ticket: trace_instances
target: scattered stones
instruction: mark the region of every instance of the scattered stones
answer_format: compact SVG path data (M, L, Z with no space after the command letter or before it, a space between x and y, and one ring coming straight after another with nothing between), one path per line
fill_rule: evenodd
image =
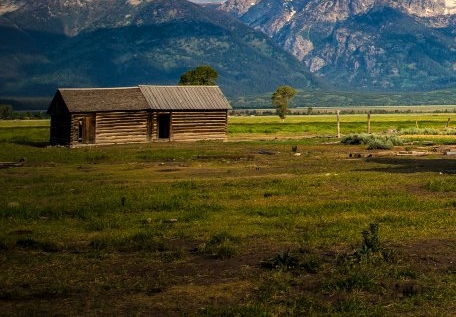
M399 156L423 156L427 154L427 152L415 151L400 151L396 154Z

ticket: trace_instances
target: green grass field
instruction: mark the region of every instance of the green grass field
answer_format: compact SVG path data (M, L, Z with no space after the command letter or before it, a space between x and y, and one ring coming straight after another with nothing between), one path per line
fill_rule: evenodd
M0 163L26 161L10 168L4 163L0 169L0 311L6 316L72 315L77 316L113 315L202 316L451 316L456 310L456 216L456 157L442 153L452 149L456 136L446 133L449 115L421 114L420 115L372 115L372 132L381 135L397 131L406 144L388 150L367 150L366 145L343 145L336 138L335 116L290 116L283 123L276 117L230 117L227 142L161 143L79 148L47 147L49 121L0 121ZM366 115L341 116L341 134L366 133ZM416 129L431 129L439 135L400 135L401 130ZM422 156L397 154L414 152L427 154Z
M283 121L276 116L270 116L248 117L244 116L238 117L230 117L230 124L228 130L231 137L240 134L257 134L301 137L317 135L320 136L335 136L337 132L336 124L337 120L335 114L328 114L326 115L312 115L308 116L304 115L289 116ZM438 129L443 134L449 118L449 128L456 127L456 114L443 114L445 113L433 114L412 113L408 114L371 114L371 133L384 133L394 129L399 132L412 129ZM345 134L360 133L367 132L367 115L363 114L351 114L347 115L340 115L341 134Z

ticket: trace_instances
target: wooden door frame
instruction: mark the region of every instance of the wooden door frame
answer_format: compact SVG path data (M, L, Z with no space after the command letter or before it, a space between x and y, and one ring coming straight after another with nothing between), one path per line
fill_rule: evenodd
M96 138L96 114L85 114L78 118L78 142L84 144L95 144Z

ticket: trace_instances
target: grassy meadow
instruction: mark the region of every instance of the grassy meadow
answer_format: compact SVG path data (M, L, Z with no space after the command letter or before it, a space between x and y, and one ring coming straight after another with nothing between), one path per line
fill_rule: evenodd
M456 157L443 153L456 147L456 138L451 128L455 114L392 114L372 116L371 131L379 136L397 132L404 144L387 150L368 150L366 145L345 145L336 138L336 120L334 115L290 116L283 122L276 117L230 117L227 142L159 143L76 148L48 147L49 121L0 121L0 181L2 189L0 197L0 310L4 316L42 316L46 315L95 316L101 315L170 316L451 316L456 310L456 175ZM343 115L340 129L343 135L365 133L367 128L366 115Z

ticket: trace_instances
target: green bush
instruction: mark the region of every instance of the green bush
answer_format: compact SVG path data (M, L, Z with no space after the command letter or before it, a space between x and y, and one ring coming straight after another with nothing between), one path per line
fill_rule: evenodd
M344 137L341 141L342 144L353 145L363 145L363 144L367 145L369 150L376 149L390 149L394 146L398 146L403 144L402 140L398 137L394 135L392 136L383 136L367 134L352 134Z
M444 128L443 130L435 128L409 128L407 129L401 129L400 128L399 133L403 135L455 135L456 133L456 129L452 128Z
M238 248L237 243L238 245L239 239L234 237L226 232L222 232L214 235L210 238L208 242L201 245L199 249L201 253L208 254L212 257L222 259L230 258L237 254Z
M299 259L295 256L289 251L288 251L277 254L275 258L273 258L269 260L261 262L262 267L282 271L294 270L295 269L300 265Z

